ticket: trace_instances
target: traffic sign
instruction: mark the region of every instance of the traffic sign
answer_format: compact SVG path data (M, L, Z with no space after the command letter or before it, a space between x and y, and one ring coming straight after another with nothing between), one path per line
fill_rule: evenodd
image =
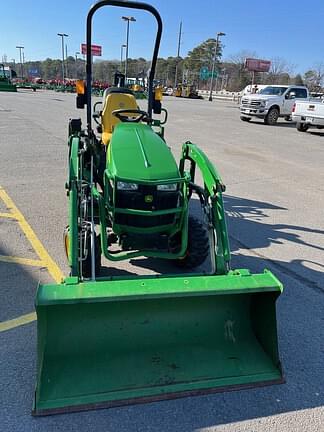
M209 72L208 77L211 78L211 77L216 78L218 77L218 71L215 70L214 72Z
M215 78L219 77L218 76L218 71L216 70L213 72L208 69L208 67L202 67L200 70L200 79L202 80L206 80L212 77Z
M209 72L210 74L208 67L205 66L200 69L200 79L203 80L207 80L209 77Z

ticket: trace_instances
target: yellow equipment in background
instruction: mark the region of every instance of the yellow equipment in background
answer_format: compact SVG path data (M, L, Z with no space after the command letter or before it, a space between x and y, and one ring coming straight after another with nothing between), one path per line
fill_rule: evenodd
M174 96L178 97L189 98L198 99L202 98L199 95L195 85L193 84L180 84L182 83L178 84L174 92Z

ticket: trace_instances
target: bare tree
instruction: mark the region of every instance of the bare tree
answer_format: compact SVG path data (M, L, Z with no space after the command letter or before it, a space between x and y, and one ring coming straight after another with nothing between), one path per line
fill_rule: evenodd
M316 73L316 84L320 87L322 87L324 83L323 84L324 78L324 63L322 62L320 62L315 64L314 69Z
M289 62L285 59L280 57L276 57L271 59L271 65L267 80L268 83L285 84L289 84L290 76L293 75L296 65Z
M247 58L257 58L258 54L254 51L244 50L242 50L237 53L230 56L226 61L227 62L239 65L243 65L244 66L246 57Z
M245 69L245 62L246 58L257 58L257 53L252 51L246 50L242 50L237 53L231 56L223 63L223 67L226 67L227 72L229 76L227 85L227 89L231 91L239 91L243 89L247 85L251 82L251 73Z
M323 87L324 83L324 63L320 61L320 63L315 64L313 68L305 72L304 77L305 85L312 91L318 91Z

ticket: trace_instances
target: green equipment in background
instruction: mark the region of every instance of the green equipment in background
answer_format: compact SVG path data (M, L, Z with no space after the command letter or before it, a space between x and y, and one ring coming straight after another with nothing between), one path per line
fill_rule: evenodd
M17 92L17 90L16 85L12 84L10 79L7 75L3 64L0 64L0 91L13 92Z

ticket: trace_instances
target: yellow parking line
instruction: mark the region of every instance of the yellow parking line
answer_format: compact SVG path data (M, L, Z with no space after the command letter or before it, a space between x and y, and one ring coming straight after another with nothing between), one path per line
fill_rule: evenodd
M22 264L42 266L46 267L48 271L56 283L60 283L63 278L63 275L60 269L48 253L24 217L4 189L0 185L0 197L10 211L11 211L10 216L6 212L4 217L9 217L16 219L18 223L40 259L40 261L14 257L7 257L1 256L0 258L11 260L10 262L19 262ZM34 312L0 323L0 332L18 327L22 325L27 324L36 320L36 313Z
M14 215L10 213L1 213L0 211L0 218L10 218L15 219Z
M36 320L36 314L37 313L33 312L28 314L20 316L20 317L13 319L0 323L0 332L1 332L15 328L22 325L30 323Z
M32 266L39 267L46 267L46 265L43 261L31 259L24 258L20 257L10 256L0 255L0 262L14 263L19 264Z
M12 214L19 224L24 233L36 252L40 259L48 269L51 276L52 276L56 283L58 283L63 279L63 275L56 263L55 263L39 240L31 227L25 219L22 214L2 187L0 185L0 197L4 202L8 208L12 209Z

